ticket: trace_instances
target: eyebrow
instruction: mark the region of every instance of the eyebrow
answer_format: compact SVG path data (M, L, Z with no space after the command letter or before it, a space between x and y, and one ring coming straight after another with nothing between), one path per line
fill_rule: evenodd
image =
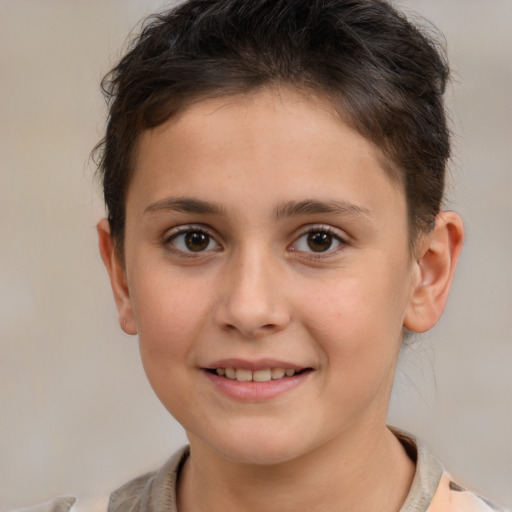
M371 213L369 209L356 204L345 201L333 200L322 201L322 200L309 199L301 201L290 201L278 206L275 212L276 219L295 216L324 213L329 213L352 216L358 216L371 217Z
M325 200L308 199L300 201L289 201L278 205L273 213L276 220L284 218L312 214L331 213L341 215L371 217L370 210L359 205L345 201L333 200ZM175 211L181 213L189 213L209 215L222 215L224 211L221 205L200 199L189 197L168 197L150 204L144 209L144 213L151 213L163 211Z
M220 205L206 201L187 197L180 197L176 198L172 197L163 199L149 205L144 209L144 213L150 213L169 210L184 213L213 214L220 215L223 210Z

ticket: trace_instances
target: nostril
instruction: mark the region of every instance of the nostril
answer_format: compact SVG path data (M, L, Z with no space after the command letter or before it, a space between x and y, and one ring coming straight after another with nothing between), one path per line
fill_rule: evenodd
M223 329L228 332L233 332L241 333L245 337L252 338L256 338L269 335L274 332L279 330L279 325L272 323L268 323L263 325L257 326L238 326L232 323L227 323L223 325Z

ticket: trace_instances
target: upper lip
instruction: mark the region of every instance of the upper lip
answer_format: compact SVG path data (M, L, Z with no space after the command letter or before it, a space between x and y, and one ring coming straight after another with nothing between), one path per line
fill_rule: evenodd
M306 366L286 361L274 359L269 359L247 360L236 358L231 358L227 359L223 359L215 361L205 366L206 369L231 368L242 369L254 371L265 369L279 368L288 369L302 370L309 367L306 364Z

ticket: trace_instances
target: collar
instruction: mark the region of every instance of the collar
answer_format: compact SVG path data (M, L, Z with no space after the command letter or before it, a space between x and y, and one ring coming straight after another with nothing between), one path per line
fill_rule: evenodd
M108 512L177 512L176 503L176 490L178 475L183 464L189 455L189 447L186 446L174 454L158 471L145 474L126 484L114 492L110 498ZM426 512L433 498L443 473L443 465L427 449L423 443L410 434L392 427L392 431L402 444L410 457L416 464L416 470L410 490L400 512Z

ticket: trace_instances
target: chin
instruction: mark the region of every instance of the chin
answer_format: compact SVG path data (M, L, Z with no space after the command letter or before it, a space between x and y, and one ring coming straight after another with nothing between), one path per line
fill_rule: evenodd
M268 443L246 443L242 446L228 446L217 448L218 453L226 459L239 464L269 466L282 464L291 461L298 455L287 449L283 446L274 446Z
M226 435L222 435L215 439L211 437L201 440L205 443L219 455L225 459L235 463L253 465L264 465L268 466L282 464L294 459L302 454L306 449L301 450L302 446L293 435L288 434L284 432L279 433L275 432L271 433L256 429L251 432L246 429L237 434L230 433ZM189 437L192 445L194 444L194 439Z

